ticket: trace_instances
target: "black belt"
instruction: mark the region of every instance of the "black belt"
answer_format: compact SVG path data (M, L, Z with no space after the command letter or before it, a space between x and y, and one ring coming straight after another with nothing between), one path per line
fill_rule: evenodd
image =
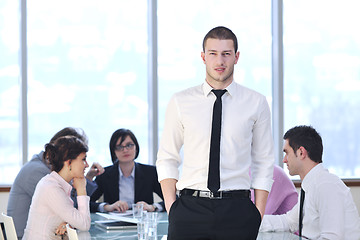
M250 190L240 190L224 191L220 191L213 193L209 191L205 191L190 189L184 189L180 191L180 196L190 196L204 198L216 199L231 198L236 198L234 197L241 198L250 198Z

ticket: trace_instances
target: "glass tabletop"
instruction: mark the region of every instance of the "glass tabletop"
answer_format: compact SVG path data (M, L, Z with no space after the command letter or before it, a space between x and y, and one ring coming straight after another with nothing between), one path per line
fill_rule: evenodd
M91 216L91 229L87 232L78 231L78 236L79 240L105 240L113 239L130 240L134 240L138 239L137 236L137 230L135 229L110 230L107 230L96 225L94 221L103 220L107 219L102 216L92 213ZM260 232L258 235L257 240L298 240L300 237L289 232ZM167 238L168 224L167 220L168 216L166 212L161 212L163 213L159 213L159 220L157 232L158 240L166 240Z

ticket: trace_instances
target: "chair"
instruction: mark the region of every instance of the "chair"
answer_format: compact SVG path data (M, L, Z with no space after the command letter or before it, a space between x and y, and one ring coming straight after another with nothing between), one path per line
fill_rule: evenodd
M3 229L2 230L3 225L4 224L0 222L0 240L4 240Z
M1 229L1 233L0 237L2 237L2 239L13 240L17 240L17 236L14 224L12 217L5 215L7 214L2 213L0 216L0 223L4 225L4 234L2 230Z
M77 231L69 226L69 224L66 224L67 232L69 240L78 240L78 238Z

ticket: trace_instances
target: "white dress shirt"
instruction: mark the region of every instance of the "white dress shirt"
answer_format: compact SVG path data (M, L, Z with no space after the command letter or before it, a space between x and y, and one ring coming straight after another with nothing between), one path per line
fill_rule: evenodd
M88 231L91 223L89 207L90 196L77 196L78 205L78 209L74 208L73 203L70 197L72 186L67 182L57 173L53 171L41 179L37 185L33 196L26 227L23 238L24 240L29 239L38 239L42 240L57 239L61 239L61 236L55 235L55 229L63 222L69 223L73 227L81 230Z
M227 91L222 97L222 121L220 151L220 190L248 189L252 188L270 191L272 184L274 158L273 153L273 141L271 133L271 117L269 107L265 97L258 93L233 82L227 87ZM163 132L156 163L159 181L170 178L177 179L177 190L187 188L202 190L207 190L208 169L213 107L216 97L211 91L212 87L206 83L180 92L172 97L167 108ZM182 162L179 152L183 145L184 155ZM178 167L183 163L181 179L179 173ZM248 175L251 167L252 179Z
M360 240L360 218L349 188L335 175L330 173L324 168L322 164L318 164L305 176L302 182L302 187L305 192L303 226L302 235L310 239L345 240ZM299 203L294 208L287 213L282 215L265 215L261 224L260 231L289 231L294 232L298 230L299 208Z

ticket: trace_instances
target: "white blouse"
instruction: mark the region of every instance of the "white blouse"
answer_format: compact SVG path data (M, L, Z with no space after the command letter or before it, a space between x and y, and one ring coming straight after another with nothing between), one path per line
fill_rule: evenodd
M78 205L78 209L74 208L73 203L70 197L71 189L72 189L71 185L67 182L57 173L53 171L41 179L37 185L33 196L26 228L24 234L23 239L42 239L46 240L51 239L61 239L61 236L56 236L55 233L56 228L63 222L69 223L73 227L87 232L90 228L91 223L89 207L89 196L77 196Z

